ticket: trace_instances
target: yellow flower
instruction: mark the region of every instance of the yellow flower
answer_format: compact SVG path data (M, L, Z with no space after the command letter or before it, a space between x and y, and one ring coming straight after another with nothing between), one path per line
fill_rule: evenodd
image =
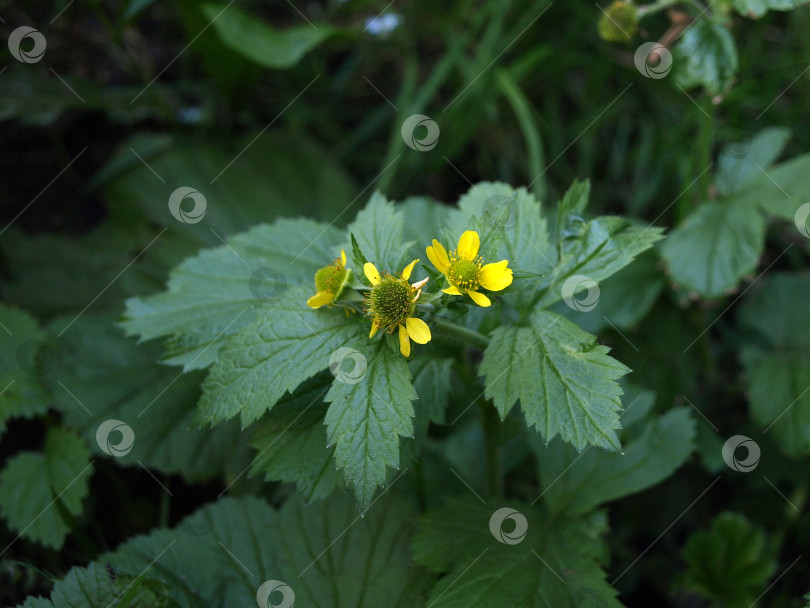
M462 295L466 293L478 306L489 307L491 302L487 296L479 291L480 287L489 291L501 291L511 284L513 279L512 269L508 268L508 260L483 265L483 259L479 256L480 238L476 231L465 231L460 238L457 249L450 252L449 256L444 246L435 239L426 249L427 256L434 266L445 275L451 286L442 292L451 295Z
M320 269L316 272L314 281L317 293L308 299L307 305L315 309L325 305L331 304L334 300L340 296L344 288L351 278L352 271L346 268L346 254L342 249L340 257L334 260L331 265L325 267Z
M388 334L397 329L401 354L406 357L410 355L410 339L422 345L431 340L431 333L427 324L422 320L413 316L417 301L421 293L421 288L428 279L409 285L408 280L415 265L420 260L413 260L402 272L399 276L393 276L387 273L381 275L373 263L365 263L363 272L373 287L365 299L367 315L373 318L369 339L380 329L384 329Z

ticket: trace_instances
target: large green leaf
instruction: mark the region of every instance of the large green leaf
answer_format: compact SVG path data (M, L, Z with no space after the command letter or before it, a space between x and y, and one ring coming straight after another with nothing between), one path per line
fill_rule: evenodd
M764 426L765 432L773 432L778 440L778 445L785 453L797 455L810 451L810 387L810 360L807 356L810 343L807 332L802 330L807 322L805 303L810 299L810 277L806 274L775 273L762 279L749 299L744 302L740 313L739 322L743 328L756 332L758 340L751 340L740 354L745 367L751 412L754 419Z
M258 592L266 581L276 581L288 587L285 596L297 604L322 608L391 606L395 608L421 608L424 604L425 573L408 562L413 511L408 501L390 497L380 498L380 508L360 518L351 499L342 494L329 501L306 507L297 496L286 502L279 513L262 500L252 497L224 499L202 508L172 529L158 529L147 535L132 538L114 551L102 555L88 568L76 568L54 588L50 601L29 599L26 608L68 607L73 608L99 608L123 604L125 593L117 579L130 583L138 577L136 600L129 607L147 608L217 606L256 606ZM280 591L262 599L269 605L280 605ZM113 571L117 581L110 580L106 563ZM102 572L110 582L101 581Z
M533 442L543 486L543 498L553 513L584 514L607 502L647 489L668 477L685 462L694 449L695 427L688 408L677 408L646 424L640 434L626 443L623 454L605 454L589 449L579 454L572 448L556 440L544 446L539 440ZM622 421L627 427L629 421Z
M333 354L340 348L365 343L368 324L338 311L326 309L312 310L305 303L313 288L299 286L288 289L277 301L257 309L255 322L243 328L236 334L227 339L203 386L204 392L200 404L200 419L214 424L239 415L243 425L249 424L271 409L286 392L295 390L303 381L328 367Z
M676 81L681 87L688 88L703 86L710 95L722 94L729 87L737 71L738 65L737 49L732 35L726 26L712 19L706 18L696 20L682 35L674 51L674 63L676 67Z
M313 276L318 269L327 265L339 255L340 231L307 219L280 219L272 225L261 225L230 239L228 245L206 251L186 260L171 272L167 291L151 296L129 299L123 325L129 335L138 334L144 339L166 336L174 336L167 344L167 362L184 365L186 370L206 367L215 360L219 349L228 337L257 319L257 315L271 305L293 285L313 285L308 289L314 294Z
M140 345L125 337L109 318L84 315L62 337L58 361L46 378L56 406L62 411L65 423L78 431L87 439L95 453L103 456L110 453L96 441L98 429L107 420L121 421L132 429L135 438L130 452L118 456L117 461L126 466L142 465L169 474L180 474L189 479L202 479L230 473L237 474L247 464L250 451L237 420L213 429L199 429L194 420L203 375L199 372L184 374L180 370L157 364L161 349L159 344ZM122 439L117 435L109 438L113 445Z
M449 500L441 507L429 512L420 519L413 545L414 560L430 569L444 574L432 591L428 605L434 608L489 608L493 606L508 606L518 608L539 608L549 606L557 608L617 608L622 605L615 598L617 592L607 584L600 561L604 551L599 536L605 532L606 522L602 515L579 520L551 519L545 511L517 503L485 505L473 501Z
M736 202L710 202L702 205L674 229L662 246L661 253L668 264L674 280L708 298L716 298L735 286L744 275L755 270L764 245L764 220L760 212L754 207Z
M202 7L202 11L209 20L225 45L260 65L265 67L281 69L293 67L308 52L327 39L341 31L325 23L302 25L282 30L277 30L263 23L248 13L234 6L223 4L205 3Z
M689 567L680 577L680 586L695 591L727 608L747 608L758 601L768 580L774 573L776 564L763 531L754 526L741 514L725 512L714 518L708 530L696 532L689 537L682 553Z
M0 475L0 514L7 520L9 527L20 535L57 549L61 548L70 529L70 519L81 514L83 501L88 492L88 482L93 470L89 450L83 440L67 429L56 427L48 431L43 452L21 452L9 459Z
M413 437L413 422L414 412L412 401L418 396L412 385L407 363L394 345L395 339L386 335L379 338L377 342L364 346L356 352L368 362L365 374L360 381L343 382L339 379L335 380L325 398L330 404L325 420L329 443L334 445L337 466L342 469L345 477L355 490L361 510L365 512L369 507L376 489L386 482L388 467L399 469L400 464L399 437Z
M404 215L402 211L396 210L394 204L390 202L379 192L375 192L364 209L359 212L356 218L348 227L349 232L354 235L367 261L374 264L380 272L399 273L411 260L403 261L402 235L404 224ZM362 274L363 269L358 267L357 271Z
M553 312L539 310L532 314L529 327L502 326L495 330L480 367L480 374L486 376L486 396L492 399L503 419L519 399L528 424L537 428L546 443L557 435L579 450L590 444L614 451L621 449L617 435L622 390L616 381L630 370L607 354L610 349L595 343L596 338L580 329L576 324Z
M761 209L772 215L793 222L798 208L810 200L810 181L806 178L810 170L810 154L804 154L759 172L759 176L750 182L744 190L735 194L734 201L741 205L747 205Z

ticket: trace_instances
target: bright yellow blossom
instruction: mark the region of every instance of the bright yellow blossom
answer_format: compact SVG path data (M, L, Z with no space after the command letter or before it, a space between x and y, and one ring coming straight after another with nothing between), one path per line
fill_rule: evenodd
M393 276L387 273L381 275L373 263L364 264L364 273L373 287L365 299L367 314L373 319L369 338L373 337L379 329L384 329L388 334L397 329L401 354L406 357L410 355L410 340L425 345L431 338L431 333L427 324L422 320L413 316L417 301L421 293L421 288L428 279L409 285L408 280L415 265L420 260L413 260L402 272L399 276Z
M352 271L346 268L346 256L344 250L341 250L341 254L339 258L335 259L332 264L318 270L315 275L315 280L316 294L308 299L307 305L315 309L325 305L331 304L336 298L340 296L345 286L350 280Z
M480 246L480 237L476 231L465 231L460 238L457 249L448 254L444 246L435 239L426 249L427 256L432 263L447 279L451 286L442 292L451 295L460 295L467 294L478 306L489 307L492 301L478 290L482 288L489 291L501 291L511 284L513 279L513 270L507 267L509 261L505 260L484 265L483 260L478 254Z

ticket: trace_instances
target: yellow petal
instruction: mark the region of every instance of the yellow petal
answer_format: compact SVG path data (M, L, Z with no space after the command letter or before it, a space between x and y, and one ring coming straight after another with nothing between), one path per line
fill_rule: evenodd
M478 253L480 245L480 239L478 233L475 231L465 231L459 239L458 248L459 259L474 260Z
M475 291L467 291L468 294L476 304L482 307L487 307L491 305L490 299L485 295L479 292Z
M399 336L400 350L403 356L408 357L410 353L410 342L407 330L404 325L399 325Z
M410 317L406 319L406 326L407 332L411 339L420 344L425 344L431 340L431 333L427 324L421 319Z
M377 323L377 319L375 318L372 322L372 324L371 329L369 334L369 338L371 338L375 335L379 328L379 324Z
M341 257L340 257L342 265L344 268L346 266L346 262L347 260L345 252L342 248L341 250Z
M380 281L380 275L373 263L367 262L364 266L364 273L368 280L370 281L371 285L377 285Z
M317 293L311 297L307 301L307 305L312 308L316 309L327 304L331 303L334 297L334 294L324 291Z
M426 251L428 258L431 262L441 273L446 274L449 266L449 258L446 249L435 239L432 240L432 246L427 247Z
M459 291L457 287L453 286L450 287L442 290L445 293L449 295L463 295L461 291Z
M507 267L509 261L503 260L499 262L487 264L483 266L479 272L479 281L482 287L491 291L499 291L504 289L512 283L513 277L512 269Z
M405 280L409 279L413 269L415 265L419 260L420 259L417 259L413 261L407 266L406 266L401 275Z

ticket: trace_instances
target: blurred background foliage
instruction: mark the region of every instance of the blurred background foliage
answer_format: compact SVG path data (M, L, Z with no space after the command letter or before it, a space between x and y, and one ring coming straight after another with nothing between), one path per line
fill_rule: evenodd
M161 290L170 268L202 247L218 246L229 236L277 216L304 215L344 225L376 188L394 200L422 194L449 203L478 181L497 180L529 187L550 210L574 179L592 179L591 214L617 213L675 230L674 237L602 286L603 300L594 313L574 317L635 371L632 381L655 392L658 411L689 404L697 410L697 458L656 490L625 499L611 513L611 579L617 575L725 468L719 456L724 437L744 432L760 443L764 457L755 476L725 475L713 491L676 523L649 554L616 583L626 606L746 605L782 573L767 599L768 606L801 606L808 579L806 563L783 571L810 543L810 523L804 511L810 474L810 397L801 391L810 379L807 332L808 242L791 224L796 205L788 206L758 172L774 165L792 203L810 200L807 114L810 10L769 11L801 3L719 0L675 43L673 75L660 79L644 78L633 64L634 49L699 13L692 3L644 18L630 45L608 43L598 35L601 6L586 3L509 0L428 2L405 1L196 2L32 0L0 3L0 32L31 24L47 37L45 59L26 65L5 54L0 69L0 242L3 300L39 321L19 320L23 336L53 337L81 313L54 368L79 384L107 383L89 409L117 412L146 404L136 385L165 384L174 374L153 363L162 349L137 346L111 327L128 296ZM49 576L24 564L60 575L134 534L173 522L216 495L249 456L233 451L239 429L221 428L204 439L234 461L203 460L188 470L188 456L157 442L147 463L179 497L170 504L144 468L130 467L122 478L110 462L97 461L84 514L72 529L88 528L84 537L70 536L59 553L24 540L0 560L0 602L13 603L50 587ZM0 423L8 425L0 447L1 458L44 445L46 429L58 419L92 442L93 421L79 420L48 367L30 383L11 354L0 371L20 380L16 389L0 399ZM167 197L179 186L197 187L209 201L205 224L181 224L167 214ZM427 154L408 149L399 131L405 117L428 114L442 129L438 145ZM192 375L173 388L178 420L191 419L200 379ZM781 409L767 403L772 395L798 404L772 435L761 431ZM792 366L792 376L780 381L761 368ZM747 552L733 550L740 535L750 535ZM0 546L16 538L10 529L0 529ZM748 581L728 590L729 575ZM133 374L135 387L121 387L122 379ZM434 234L427 220L414 230ZM260 483L244 480L240 493ZM747 287L765 269L768 277Z

